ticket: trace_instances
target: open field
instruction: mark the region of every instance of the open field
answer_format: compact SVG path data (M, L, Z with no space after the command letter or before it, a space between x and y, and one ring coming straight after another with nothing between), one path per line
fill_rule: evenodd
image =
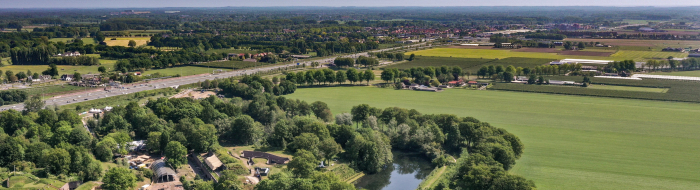
M650 74L655 75L659 75L676 76L681 76L696 77L700 77L700 70L696 70L694 71L685 71L667 72L657 72L649 73Z
M668 88L659 88L641 87L625 86L605 85L598 85L592 84L585 88L590 89L613 90L627 91L638 92L649 92L660 93L664 93L668 91Z
M574 52L572 51L564 51L561 53L533 52L524 52L516 50L486 49L469 49L447 48L436 48L434 49L421 50L406 53L407 55L414 54L418 56L456 57L465 58L501 59L514 57L548 59L564 59L568 58L583 59L613 60L617 61L628 60L635 60L639 61L647 59L658 58L666 58L670 56L677 57L687 57L687 53L653 51L619 51L609 56L585 56L588 55L603 55L608 54L601 52L581 51ZM565 55L567 54L576 54L574 55Z
M555 59L524 58L519 58L491 59L469 58L460 58L438 57L417 56L415 60L392 65L386 67L389 68L409 69L413 67L426 67L431 66L435 67L446 66L458 66L465 70L470 71L474 76L479 68L485 65L501 65L505 66L512 65L516 67L533 67L547 64Z
M568 38L564 41L589 42L599 42L607 45L620 46L633 46L648 47L657 48L672 47L676 48L681 47L700 47L700 41L693 41L671 40L647 40L625 39L597 39L575 38Z
M149 40L150 42L150 37L116 37L116 40L112 40L112 37L107 37L104 42L109 46L128 46L128 42L131 40L133 40L136 42L136 46L139 46L146 45Z
M700 83L694 82L688 82L677 80L658 80L654 79L634 80L608 79L592 77L591 82L594 88L586 88L574 86L538 85L529 85L510 83L496 83L489 89L497 90L559 94L622 98L653 100L690 102L700 103L700 96L696 96L700 89ZM577 76L545 76L546 79L582 82L583 77ZM606 85L604 86L596 86L598 85Z
M100 65L90 66L83 66L61 65L56 65L59 71L59 75L66 74L72 74L78 72L82 74L95 73L99 73L97 69L101 66L105 66L109 70L114 67L116 60L106 60L100 59ZM40 73L50 67L47 65L10 65L1 67L0 68L3 72L8 71L13 71L14 73L23 72L27 72L27 70L34 72L38 72Z
M409 109L416 109L423 113L448 113L460 116L471 116L496 126L504 128L518 136L526 146L523 156L511 171L535 181L539 189L697 189L700 185L700 164L697 160L700 150L700 130L697 126L696 115L700 114L700 105L693 103L686 103L607 98L480 90L449 89L440 93L386 89L371 87L335 87L331 88L305 88L285 97L310 101L322 101L328 104L334 114L350 111L352 106L364 103L381 108L397 106Z
M52 42L63 42L68 44L73 42L71 41L75 39L73 38L52 38L48 40ZM97 44L97 42L92 38L82 38L83 43L86 44Z
M615 53L615 51L608 51L599 49L587 50L585 49L580 51L562 50L555 48L523 48L514 50L512 51L516 52L537 52L552 53L556 53L562 55L569 55L590 56L597 56L606 57L611 55Z

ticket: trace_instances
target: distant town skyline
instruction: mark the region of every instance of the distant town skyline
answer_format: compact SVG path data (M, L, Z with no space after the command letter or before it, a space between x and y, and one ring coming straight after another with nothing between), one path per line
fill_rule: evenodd
M700 2L688 1L670 1L648 0L597 0L577 1L555 0L493 0L489 1L477 0L384 0L380 1L372 0L357 0L351 1L329 0L300 0L302 1L276 0L246 1L236 0L123 0L117 1L93 0L0 0L1 8L146 8L169 7L224 7L228 6L243 7L270 7L299 6L332 6L336 7L343 6L372 7L399 6L414 6L437 7L444 6L448 7L461 6L618 6L622 7L649 6L669 7L674 6L700 6Z

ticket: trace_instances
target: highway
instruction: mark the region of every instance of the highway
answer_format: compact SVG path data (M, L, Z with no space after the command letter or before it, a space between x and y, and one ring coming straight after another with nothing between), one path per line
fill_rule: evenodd
M291 64L266 66L257 68L251 68L213 74L210 73L180 77L169 78L167 79L153 80L147 83L141 82L130 84L126 84L121 87L113 87L111 90L107 91L102 88L94 89L96 90L85 91L53 97L45 100L45 106L55 105L59 106L109 97L134 93L149 90L164 88L181 85L196 83L201 81L232 77L244 75L248 75L263 71L267 71L281 68L297 66L297 63L289 63ZM332 63L335 58L340 57L349 57L356 58L360 56L367 56L368 52L363 52L349 55L335 56L317 60L297 62L300 64L304 64L309 65L313 62L318 62L322 64ZM20 111L24 109L24 104L21 103L16 104L1 106L0 111L11 109L14 109ZM376 52L397 49L395 48L386 48L388 49L375 50L370 52ZM411 47L425 44L423 43L407 46Z

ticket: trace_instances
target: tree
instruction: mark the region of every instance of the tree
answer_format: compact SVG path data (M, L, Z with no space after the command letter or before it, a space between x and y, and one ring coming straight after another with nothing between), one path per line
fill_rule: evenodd
M107 71L105 67L104 66L100 66L98 69L98 72L102 73L106 73Z
M528 82L526 83L531 84L535 84L537 82L536 79L536 75L530 75L528 79Z
M393 70L387 69L386 69L381 72L381 79L385 81L386 82L391 81L395 78Z
M362 79L363 77L367 82L368 86L369 85L369 81L373 81L375 78L375 76L373 72L369 70L365 70L363 74L363 75Z
M358 73L354 68L349 68L346 73L347 77L348 80L352 83L360 81L361 79Z
M31 112L37 112L43 108L45 104L44 101L42 101L40 96L34 95L36 96L33 96L29 99L25 101L24 106L26 111Z
M46 163L47 161L47 168L50 173L57 175L64 174L68 174L71 162L71 158L70 154L66 150L59 148L55 148L50 151L45 157Z
M319 145L319 149L320 157L324 158L324 161L329 161L336 155L343 151L342 150L341 146L335 142L335 140L331 138L325 138Z
M335 78L337 83L342 84L346 82L347 81L347 77L344 71L340 70L336 72L336 76Z
M415 58L415 54L411 54L408 59L408 61L413 61Z
M306 178L310 176L314 173L314 170L320 162L316 158L312 153L306 150L302 149L297 151L294 155L293 159L289 162L288 167L292 172L295 175L302 178Z
M82 177L83 181L96 181L103 177L104 173L104 170L102 166L101 162L98 161L93 159L89 159L91 160L88 165L87 165Z
M149 152L160 152L161 148L161 144L160 142L162 133L160 132L150 132L148 135L148 137L146 143L147 148L151 151Z
M364 122L369 115L370 110L370 106L367 104L360 104L362 105L353 106L353 108L351 110L352 117L352 121L357 122Z
M82 77L80 73L76 72L75 71L73 80L76 81L81 81L82 79Z
M585 44L581 42L579 42L577 46L579 50L585 49Z
M314 114L318 119L320 115L321 115L324 110L329 109L327 104L323 102L319 101L318 101L311 103L311 109Z
M165 155L167 159L167 163L169 163L172 167L177 168L181 165L186 163L186 159L187 149L179 142L175 141L170 141L165 149Z
M514 80L514 74L511 72L504 72L503 75L503 80L506 82L510 82Z
M228 170L224 171L222 171L217 183L214 188L216 190L243 190L242 186L243 186L242 182L238 180L238 177L234 171Z
M135 47L136 46L136 42L133 40L129 40L128 45L130 47Z
M102 186L103 189L108 190L121 190L134 189L136 186L136 182L137 178L132 171L126 168L122 167L114 167L107 171L103 180L104 184Z

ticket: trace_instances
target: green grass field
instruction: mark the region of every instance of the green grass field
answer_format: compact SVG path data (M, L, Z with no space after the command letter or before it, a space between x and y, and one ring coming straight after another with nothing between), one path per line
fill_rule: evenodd
M625 86L605 85L590 85L586 88L594 89L613 90L629 91L640 92L647 92L664 93L668 91L668 88L657 88L641 87Z
M686 71L668 72L657 72L649 73L650 74L655 75L659 75L676 76L681 76L696 77L700 77L700 70L696 70L694 71Z
M494 49L470 49L448 48L433 48L435 49L430 49L407 52L406 55L414 54L418 56L456 57L461 58L467 58L500 59L516 57L525 58L554 59L564 59L568 58L583 59L613 60L617 61L628 60L636 60L638 61L647 59L658 58L664 59L670 56L677 57L687 57L686 53L652 51L634 51L622 50L608 57L596 56L559 55L555 53L533 52L517 52L508 50Z
M98 73L98 68L101 66L105 66L109 70L113 69L116 60L105 60L101 59L100 61L101 65L89 66L82 66L62 65L58 65L59 75L66 74L72 74L76 72L83 74L94 73ZM27 70L34 72L38 72L40 73L45 70L49 68L48 65L8 65L6 66L0 67L0 69L4 72L9 70L15 73L22 72L27 72Z
M435 67L446 66L458 66L465 70L470 71L474 75L482 66L495 65L501 65L505 66L512 65L516 67L529 67L531 68L546 64L556 59L523 58L516 57L501 59L491 59L469 58L436 57L418 56L415 60L393 65L387 66L387 68L409 69L413 67L427 67L431 66Z
M71 43L74 38L51 38L53 39L49 39L49 41L54 42L63 42L68 44ZM92 38L82 38L83 43L86 44L97 44L97 42Z
M700 164L697 160L700 153L700 129L696 118L700 111L700 105L693 103L686 103L591 97L517 92L450 89L439 93L388 89L372 87L333 87L331 88L305 88L285 97L313 101L319 100L328 103L334 114L350 111L352 106L364 103L381 108L397 106L409 109L416 109L423 113L446 113L474 117L498 127L504 128L518 136L526 146L523 155L511 172L535 181L539 189L698 189L700 185Z

